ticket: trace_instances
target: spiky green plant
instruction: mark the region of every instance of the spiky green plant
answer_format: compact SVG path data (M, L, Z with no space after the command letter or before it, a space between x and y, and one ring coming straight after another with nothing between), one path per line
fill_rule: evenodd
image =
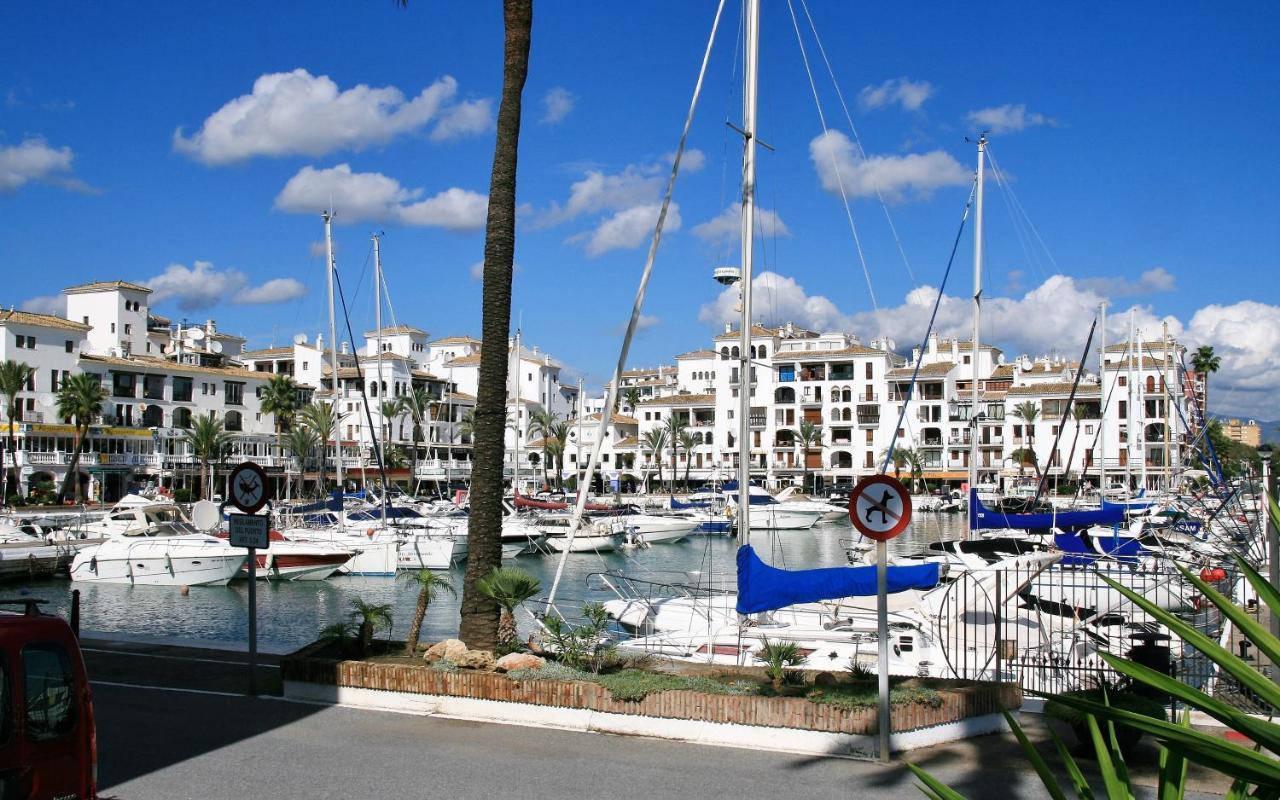
M1102 702L1069 695L1052 696L1055 703L1077 710L1086 721L1107 798L1130 798L1135 796L1115 731L1118 723L1152 736L1161 747L1158 797L1162 800L1178 800L1185 794L1187 763L1196 763L1234 780L1226 797L1238 800L1248 797L1280 798L1280 760L1270 754L1280 753L1280 724L1248 714L1161 672L1105 652L1100 656L1108 666L1137 685L1148 687L1206 714L1255 743L1258 748L1243 746L1215 734L1192 729L1186 716L1179 723L1156 719ZM1107 583L1152 618L1216 664L1220 670L1274 709L1280 709L1280 685L1185 621L1123 585L1102 576ZM1182 576L1273 663L1280 663L1280 639L1223 593L1178 564ZM1056 750L1071 780L1070 790L1062 785L1010 715L1005 714L1010 726L1049 794L1056 800L1064 800L1073 792L1078 798L1094 798L1092 791L1064 744L1054 735ZM1237 566L1272 614L1280 613L1280 592L1239 555L1234 556ZM963 797L921 768L907 764L921 782L920 791L934 800L954 800ZM1275 524L1280 524L1280 509L1272 500L1268 510Z
M760 649L755 657L765 665L765 673L770 679L775 692L780 692L785 681L790 678L792 672L789 668L803 663L805 657L797 643L793 642L775 642L765 639Z
M517 607L540 592L541 588L539 580L527 572L517 567L499 567L480 580L477 585L478 590L484 595L494 600L501 609L497 638L500 648L510 649L516 640L517 628L514 614Z
M369 654L376 631L381 628L390 631L392 626L392 604L375 604L366 602L360 598L352 598L351 603L352 610L350 616L353 622L357 627L357 648L358 656L362 658Z

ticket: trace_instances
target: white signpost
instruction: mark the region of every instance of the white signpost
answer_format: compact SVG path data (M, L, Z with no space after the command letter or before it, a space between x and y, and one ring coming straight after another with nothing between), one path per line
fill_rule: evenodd
M875 475L863 479L851 493L848 507L851 521L859 532L876 542L877 567L877 624L879 711L878 715L879 731L878 756L882 762L890 759L890 733L891 729L888 655L889 651L889 630L887 614L887 542L904 531L911 519L911 497L905 486L896 479L883 475Z
M267 478L262 468L254 462L242 462L234 468L230 476L230 502L243 513L231 514L229 520L229 543L233 546L248 548L248 586L249 694L256 695L257 642L256 637L256 580L257 550L269 548L269 533L270 513L264 516L256 514L267 504Z

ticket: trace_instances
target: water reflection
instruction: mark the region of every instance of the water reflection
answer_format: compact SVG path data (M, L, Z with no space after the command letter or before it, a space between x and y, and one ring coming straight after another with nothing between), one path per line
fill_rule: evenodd
M114 633L243 643L247 635L247 586L239 581L227 587L193 587L187 596L170 587L75 584L82 592L82 629ZM258 583L258 626L260 642L275 648L294 648L313 640L319 629L349 613L351 598L394 605L394 636L405 635L417 595L413 581L387 578L337 577L324 582ZM604 600L613 596L588 576L607 570L623 570L637 577L662 582L701 582L705 585L731 586L735 578L734 539L724 536L695 536L678 543L625 553L571 555L565 569L557 603L571 608L587 600ZM771 565L794 569L845 564L844 542L859 537L847 521L822 523L807 531L753 532L752 542L759 554ZM890 552L912 552L931 542L962 536L965 518L959 515L920 514L900 537L890 543ZM72 583L58 578L10 587L7 594L26 593L50 600L48 610L65 616L69 611ZM445 596L436 601L428 615L423 635L426 640L442 638L456 631L458 599ZM555 573L556 556L522 557L516 563L541 579L545 594ZM452 570L453 584L461 591L463 567Z

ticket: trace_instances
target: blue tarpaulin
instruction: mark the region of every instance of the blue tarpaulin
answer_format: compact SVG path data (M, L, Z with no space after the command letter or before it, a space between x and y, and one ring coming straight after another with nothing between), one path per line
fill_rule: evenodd
M1073 528L1097 525L1109 525L1125 521L1125 509L1106 508L1102 510L1072 511L1049 513L1008 513L987 509L978 498L976 490L971 489L969 501L969 522L971 530L986 529L1022 529Z
M744 545L737 550L738 591L736 609L739 614L747 614L773 610L795 604L854 596L867 596L876 594L876 567L837 567L790 571L769 566L761 560L750 545ZM914 589L931 589L940 581L940 565L933 563L917 566L891 566L887 568L887 586L890 593Z

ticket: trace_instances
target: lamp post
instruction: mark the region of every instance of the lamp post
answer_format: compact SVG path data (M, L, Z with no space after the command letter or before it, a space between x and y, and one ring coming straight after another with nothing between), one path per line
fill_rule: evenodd
M1269 444L1263 444L1258 449L1258 454L1261 458L1262 492L1259 514L1260 525L1265 535L1268 558L1268 578L1273 588L1280 585L1280 534L1271 520L1270 511L1270 499L1272 494L1270 467L1273 450ZM1280 636L1280 619L1273 611L1270 615L1270 630L1273 636ZM1280 665L1272 665L1271 673L1272 681L1280 685Z

